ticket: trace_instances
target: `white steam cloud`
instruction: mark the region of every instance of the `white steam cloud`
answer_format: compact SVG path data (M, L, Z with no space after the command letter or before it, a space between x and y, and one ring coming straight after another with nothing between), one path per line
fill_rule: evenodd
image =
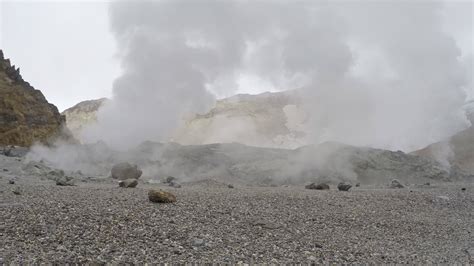
M349 144L410 151L446 137L467 126L468 122L462 110L466 88L473 85L461 57L461 52L453 38L443 30L442 19L443 3L407 1L368 2L274 1L163 0L150 2L113 2L110 8L111 28L119 44L123 75L114 82L113 99L98 114L98 124L84 132L87 141L103 140L114 147L129 147L146 140L167 141L186 114L206 112L213 105L216 95L230 95L237 91L243 77L255 79L274 90L301 89L305 108L310 116L311 142L338 141ZM472 3L461 3L471 8Z

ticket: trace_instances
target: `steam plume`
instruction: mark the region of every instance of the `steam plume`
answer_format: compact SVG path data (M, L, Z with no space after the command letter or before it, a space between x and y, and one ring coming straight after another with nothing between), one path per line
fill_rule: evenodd
M110 5L111 29L119 44L123 73L114 84L113 100L99 112L99 123L85 132L85 138L91 141L102 139L115 146L130 146L146 140L166 141L187 113L204 112L212 106L216 94L231 94L238 89L239 80L244 76L253 76L272 86L274 90L301 88L306 109L311 118L310 143L319 143L332 140L351 144L393 149L412 150L446 137L469 125L461 108L466 98L464 88L469 85L464 67L459 58L461 53L453 38L443 32L440 11L443 7L442 3L426 2L360 2L354 3L307 1L206 1L162 0L153 2L115 2Z

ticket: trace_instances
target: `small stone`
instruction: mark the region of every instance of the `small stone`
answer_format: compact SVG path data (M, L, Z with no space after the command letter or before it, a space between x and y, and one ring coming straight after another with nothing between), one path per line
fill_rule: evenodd
M15 181L13 180L9 180L8 183L11 184L15 184Z
M344 182L340 182L337 187L339 191L349 191L349 190L352 186L351 184Z
M8 172L9 170L5 168L3 170L4 172Z
M316 257L314 256L309 256L308 259L310 261L315 261L316 259Z
M135 188L138 184L138 180L136 179L125 179L127 180L123 180L119 182L119 187L128 188Z
M430 186L430 182L425 182L427 183L424 183L425 186Z
M229 185L226 187L230 188L234 188L235 187L231 184L227 184Z
M21 193L21 189L19 187L15 187L12 191L15 195L20 195Z
M181 185L178 183L172 181L172 182L169 183L169 186L172 187L177 188L181 188Z
M464 188L461 188L462 191L466 191L466 188L462 187Z
M393 179L390 184L389 187L393 189L402 188L404 188L404 185L400 184L402 183L396 179Z
M360 187L360 183L356 183L355 187Z
M175 177L171 176L167 176L163 181L163 183L165 183L169 184L175 181L176 179Z
M446 196L439 196L436 198L448 201L450 200L450 198Z
M310 184L305 186L306 189L323 190L328 190L330 189L329 185L328 185L325 183L318 184L312 183Z
M151 202L160 203L171 203L176 202L176 196L168 192L160 190L153 189L149 191L148 196L148 197Z
M192 245L195 247L199 247L204 246L205 242L204 239L198 238L194 238L193 241Z

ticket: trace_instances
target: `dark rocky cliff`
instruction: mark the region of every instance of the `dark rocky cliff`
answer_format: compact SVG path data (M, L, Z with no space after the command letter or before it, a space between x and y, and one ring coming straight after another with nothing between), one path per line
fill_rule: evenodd
M11 64L9 59L5 59L2 51L0 49L0 146L8 145L29 146L36 142L47 142L60 135L65 118L61 116L56 106L52 104L48 103L41 91L33 88L30 84L23 79L20 73L20 69Z

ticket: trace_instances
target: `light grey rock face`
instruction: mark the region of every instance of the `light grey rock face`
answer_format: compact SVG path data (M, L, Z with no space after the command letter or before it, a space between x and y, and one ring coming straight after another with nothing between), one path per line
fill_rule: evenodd
M264 147L295 148L307 144L307 114L302 107L298 93L295 89L294 91L290 91L271 93L268 92L256 95L248 95L244 94L235 96L217 101L216 106L207 113L202 115L196 115L187 120L182 127L177 130L173 137L173 140L180 143L189 145L196 144L225 143L236 142L248 145Z
M295 148L305 144L307 115L302 109L297 91L287 91L274 93L264 93L257 95L240 94L217 101L215 106L207 114L191 114L184 122L182 127L176 129L172 137L173 141L188 145L197 145L213 143L220 143L239 142L247 145L271 147ZM80 139L82 130L87 127L96 123L98 110L107 103L107 98L82 102L64 111L67 126L76 138Z
M84 128L97 122L97 113L100 108L109 100L105 98L100 99L83 101L70 108L69 108L61 113L66 117L66 125L67 127L75 137L79 139Z
M142 171L138 169L138 165L133 165L127 162L123 162L125 163L120 163L113 166L111 172L111 174L112 178L121 180L132 179L138 179L142 175Z

